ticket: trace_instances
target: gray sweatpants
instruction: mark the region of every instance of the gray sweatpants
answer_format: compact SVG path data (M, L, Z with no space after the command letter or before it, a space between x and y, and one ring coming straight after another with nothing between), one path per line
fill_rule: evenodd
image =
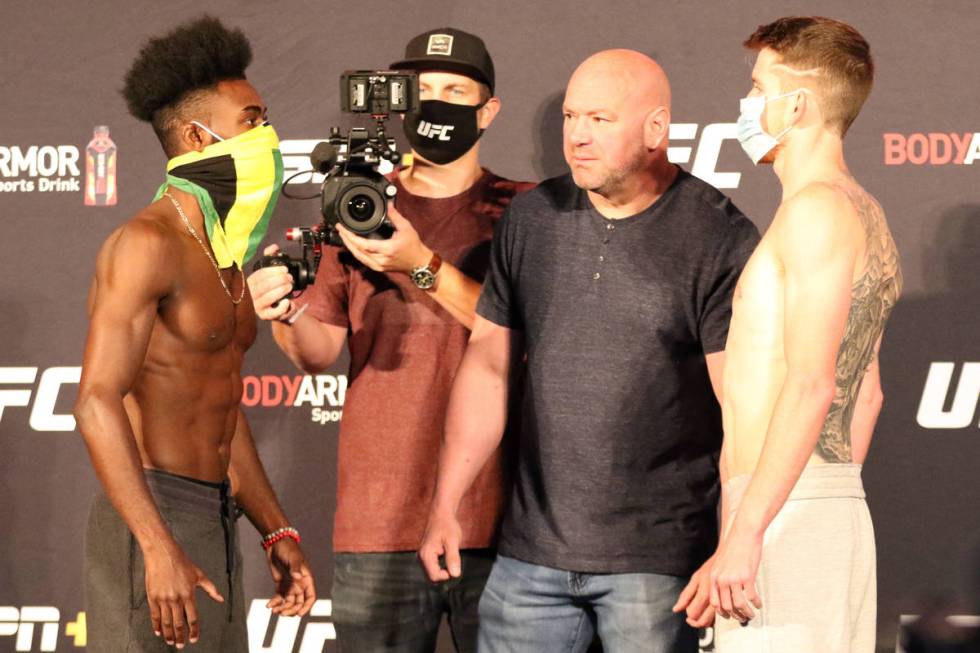
M860 474L862 466L855 464L824 464L807 466L782 508L766 531L756 584L763 606L754 619L743 627L734 619L717 618L715 626L715 649L717 653L874 653L876 625L876 563L874 537ZM731 524L751 477L744 475L729 480L725 487Z
M153 470L146 470L146 477L157 506L176 540L188 556L215 584L226 602L219 604L200 590L195 595L201 639L189 649L197 653L226 652L242 653L248 650L240 552L237 545L234 501L227 493L227 483L219 485L201 482ZM85 569L88 651L92 653L150 653L176 650L153 633L145 587L145 568L141 550L124 522L105 496L100 494L93 500L86 538Z

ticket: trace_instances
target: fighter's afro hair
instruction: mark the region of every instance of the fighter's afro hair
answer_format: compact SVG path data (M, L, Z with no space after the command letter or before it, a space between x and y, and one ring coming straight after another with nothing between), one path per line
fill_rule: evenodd
M126 75L122 93L130 113L139 120L153 122L155 129L159 127L157 113L163 108L174 108L195 91L213 88L219 81L245 79L245 70L252 61L252 50L248 40L240 29L229 30L217 18L206 15L195 20L182 24L164 36L151 39L145 44Z

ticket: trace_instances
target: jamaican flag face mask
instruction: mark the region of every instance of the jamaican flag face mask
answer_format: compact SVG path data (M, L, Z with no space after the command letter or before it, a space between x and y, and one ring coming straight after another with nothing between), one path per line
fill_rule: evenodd
M283 176L283 163L277 135L272 127L266 124L223 141L212 143L199 152L189 152L171 159L167 166L167 179L157 192L155 200L160 198L168 185L194 195L203 213L207 234L219 267L226 268L236 263L240 270L252 258L265 235L280 192Z

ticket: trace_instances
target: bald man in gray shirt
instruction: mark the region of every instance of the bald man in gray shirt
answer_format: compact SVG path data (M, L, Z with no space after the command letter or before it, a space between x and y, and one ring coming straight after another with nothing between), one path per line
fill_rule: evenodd
M596 629L609 651L697 651L696 631L670 610L680 590L717 544L718 458L722 435L718 390L734 285L759 236L755 227L723 194L667 161L670 91L665 73L652 59L634 51L612 50L592 55L574 72L564 99L564 150L571 172L516 198L499 224L474 330L452 391L437 488L420 557L433 581L459 575L456 505L503 434L512 371L526 354L520 411L521 433L515 485L501 534L497 558L481 602L480 648L485 651L585 651ZM445 555L447 569L439 569L438 555Z

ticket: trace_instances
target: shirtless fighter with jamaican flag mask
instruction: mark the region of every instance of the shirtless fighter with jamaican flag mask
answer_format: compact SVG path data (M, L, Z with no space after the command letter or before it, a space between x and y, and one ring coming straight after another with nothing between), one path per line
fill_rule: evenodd
M179 189L194 196L204 216L207 233L219 267L224 268L235 265L240 269L255 253L266 232L279 195L283 174L283 166L277 134L267 122L226 140L198 121L191 122L208 133L216 141L199 151L193 150L175 157L168 162L166 182L160 187L155 200L167 194L168 187Z
M110 235L99 252L89 298L90 324L75 415L104 491L93 502L85 544L88 651L160 651L164 645L195 643L195 651L244 651L248 649L242 577L235 519L240 509L261 533L276 591L268 606L278 615L306 614L316 598L313 580L299 544L299 535L286 518L267 479L240 406L242 358L256 336L255 314L241 270L262 238L278 194L283 168L276 135L266 121L266 108L256 89L244 78L252 50L243 32L227 30L216 18L204 17L146 43L127 74L123 94L134 117L151 123L169 160L166 181L153 201Z

